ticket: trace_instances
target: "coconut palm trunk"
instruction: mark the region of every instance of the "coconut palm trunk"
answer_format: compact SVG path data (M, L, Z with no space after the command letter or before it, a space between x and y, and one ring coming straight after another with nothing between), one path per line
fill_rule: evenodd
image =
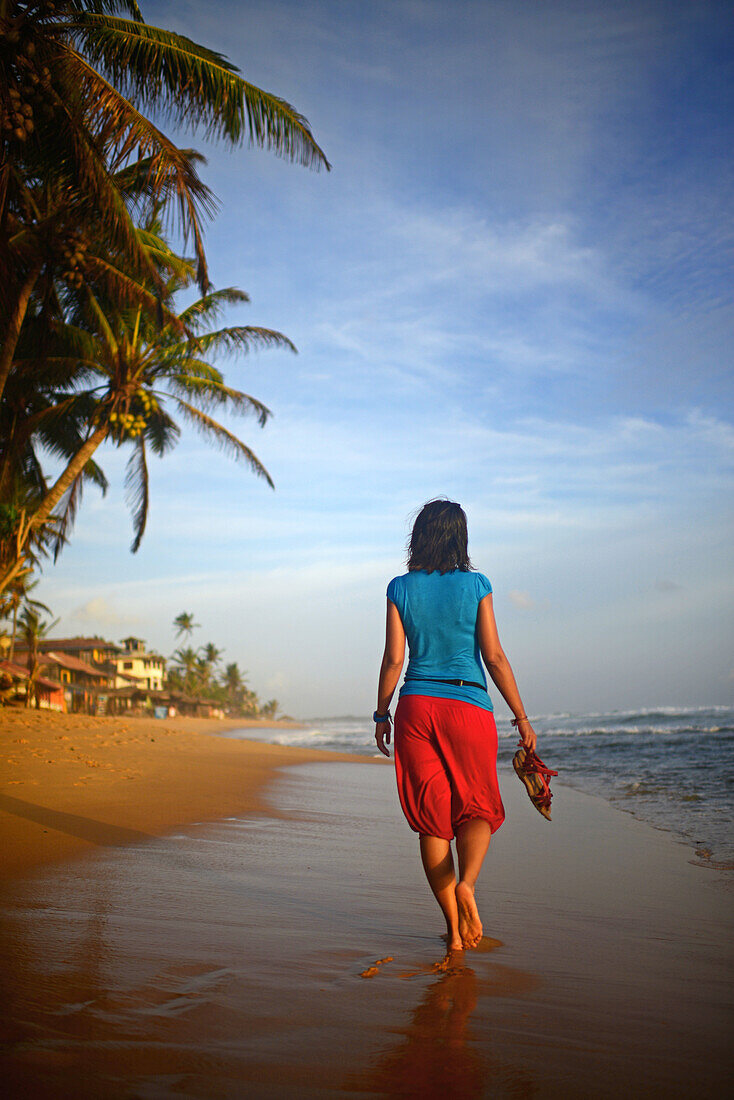
M14 557L0 576L0 596L5 591L23 568L26 555L33 530L41 526L48 520L56 506L79 476L89 460L108 434L108 424L103 424L96 429L69 463L33 514L31 521L25 524L16 541L16 551Z
M17 295L14 303L9 303L8 321L5 327L0 350L0 398L1 400L13 362L23 322L25 318L32 293L37 282L41 271L41 263L37 262L32 267L18 289Z

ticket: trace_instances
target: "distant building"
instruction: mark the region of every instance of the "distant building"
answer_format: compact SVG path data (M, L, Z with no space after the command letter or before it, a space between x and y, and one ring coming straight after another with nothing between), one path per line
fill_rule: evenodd
M165 677L165 659L156 653L147 652L144 640L133 637L122 639L123 650L117 652L114 658L117 674L115 687L129 687L131 680L136 686L155 691L162 691Z
M47 675L57 680L63 688L68 710L74 712L97 713L103 712L109 690L114 687L114 673L92 665L70 653L51 650L44 650L39 656L41 669Z
M147 652L144 640L132 637L124 639L121 646L99 637L44 638L39 644L39 671L63 692L64 708L70 711L92 713L106 713L114 697L116 710L122 705L129 708L137 692L162 692L166 661L160 655ZM27 658L27 648L21 645L16 647L17 662L21 666ZM58 703L58 695L53 695L54 704ZM123 698L116 698L121 691Z
M45 638L39 642L39 651L51 651L68 654L91 665L102 665L112 660L121 650L119 646L98 636L88 637L75 636L75 637L55 639ZM16 645L16 652L22 651L25 647Z
M0 660L0 700L4 703L15 703L24 702L27 694L29 674L27 668L17 663L6 660ZM39 708L66 712L67 706L64 691L59 682L39 675L35 681L35 697Z

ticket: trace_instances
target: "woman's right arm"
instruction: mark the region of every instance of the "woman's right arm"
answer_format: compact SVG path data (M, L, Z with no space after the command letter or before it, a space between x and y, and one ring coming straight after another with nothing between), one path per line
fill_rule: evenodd
M406 639L403 625L396 606L389 598L387 602L386 640L379 678L377 704L377 714L385 714L388 710L404 664ZM388 747L391 739L391 722L387 721L376 725L376 739L379 750L386 756L390 755Z
M500 644L493 608L492 595L488 594L480 601L477 619L478 638L482 657L492 680L516 718L522 718L516 728L525 747L535 751L537 738L530 722L525 715L525 711L510 663Z

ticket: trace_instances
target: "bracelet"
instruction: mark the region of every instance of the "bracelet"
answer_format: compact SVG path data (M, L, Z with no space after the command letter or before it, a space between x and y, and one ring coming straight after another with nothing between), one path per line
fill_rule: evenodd
M391 722L391 715L389 710L383 715L379 714L376 709L373 714L373 723L378 724L385 722Z
M527 715L520 716L522 717L515 718L511 720L511 726L518 727L519 723L528 719Z

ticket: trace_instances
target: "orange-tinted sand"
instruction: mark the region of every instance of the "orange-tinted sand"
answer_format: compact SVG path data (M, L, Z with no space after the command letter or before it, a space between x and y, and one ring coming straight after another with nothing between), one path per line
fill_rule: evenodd
M311 751L217 737L225 729L295 724L242 719L153 719L67 715L43 710L0 708L0 876L12 875L36 865L67 858L94 847L132 842L146 835L158 835L181 823L221 818L231 814L251 812L261 809L260 792L278 766L308 761ZM324 754L338 760L340 754Z
M493 839L476 894L487 934L478 950L444 962L439 914L423 880L415 838L400 815L391 768L324 753L295 753L186 733L140 739L144 726L127 723L127 746L102 745L94 759L110 765L108 778L80 787L43 785L42 777L75 765L42 768L43 754L28 762L31 787L18 799L34 806L58 806L55 825L82 858L57 862L5 880L0 909L2 1075L8 1094L34 1098L226 1098L419 1097L423 1100L498 1098L695 1098L725 1095L731 1079L732 888L730 875L692 865L690 848L589 796L554 783L553 823L538 816L512 771L499 771L508 820ZM120 766L135 759L145 784L126 809ZM36 849L29 839L26 851L43 859L58 855L66 840ZM26 811L22 823L43 846L43 826ZM171 824L196 819L218 813L230 819L170 829ZM109 726L92 724L86 735L110 740ZM276 764L300 757L317 762L277 769ZM47 747L66 744L49 725Z

